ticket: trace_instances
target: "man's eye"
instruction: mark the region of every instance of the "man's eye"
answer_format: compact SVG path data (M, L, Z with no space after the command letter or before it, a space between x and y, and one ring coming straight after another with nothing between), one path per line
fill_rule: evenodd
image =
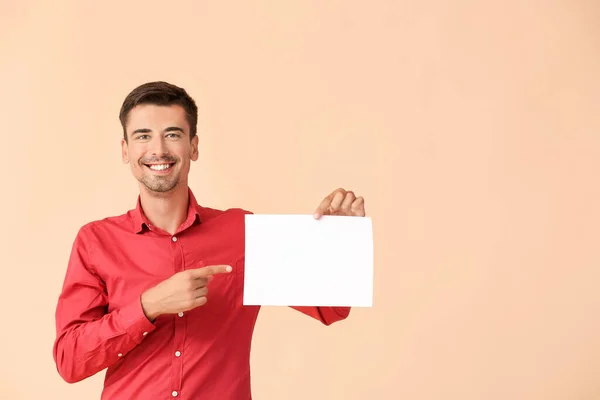
M172 138L176 138L180 137L180 134L176 133L171 133L167 134L167 136Z
M141 135L137 137L139 138L137 139L141 140L145 140L149 138L149 135Z

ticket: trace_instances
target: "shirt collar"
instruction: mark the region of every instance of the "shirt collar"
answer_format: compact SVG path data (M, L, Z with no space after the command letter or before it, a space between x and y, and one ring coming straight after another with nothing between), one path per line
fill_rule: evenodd
M140 233L147 229L151 229L151 224L144 213L141 206L141 196L138 195L135 209L130 211L130 215L132 222L132 226L134 233ZM191 189L188 187L189 202L187 218L183 223L181 229L185 229L193 224L201 221L201 216L202 208L198 203Z

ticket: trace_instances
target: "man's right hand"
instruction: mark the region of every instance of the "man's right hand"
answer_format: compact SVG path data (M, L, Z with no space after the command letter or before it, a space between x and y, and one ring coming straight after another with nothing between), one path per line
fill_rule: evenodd
M159 316L163 314L173 314L190 310L207 303L208 284L212 279L214 274L231 272L231 266L223 265L215 265L179 272L143 293L141 297L142 308L147 318L152 322Z

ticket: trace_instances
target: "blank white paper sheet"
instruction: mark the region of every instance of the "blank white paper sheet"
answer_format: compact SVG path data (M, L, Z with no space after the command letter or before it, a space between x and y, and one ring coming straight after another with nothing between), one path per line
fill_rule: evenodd
M311 215L297 215L247 214L245 218L245 267L243 301L243 305L278 306L331 306L372 307L373 291L373 235L371 217L324 216L317 220Z

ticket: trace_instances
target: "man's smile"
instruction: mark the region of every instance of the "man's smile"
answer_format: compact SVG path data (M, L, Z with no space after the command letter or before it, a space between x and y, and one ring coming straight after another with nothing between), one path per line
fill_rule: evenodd
M154 171L157 171L162 172L170 170L175 164L176 163L161 163L159 164L144 164L145 166Z

